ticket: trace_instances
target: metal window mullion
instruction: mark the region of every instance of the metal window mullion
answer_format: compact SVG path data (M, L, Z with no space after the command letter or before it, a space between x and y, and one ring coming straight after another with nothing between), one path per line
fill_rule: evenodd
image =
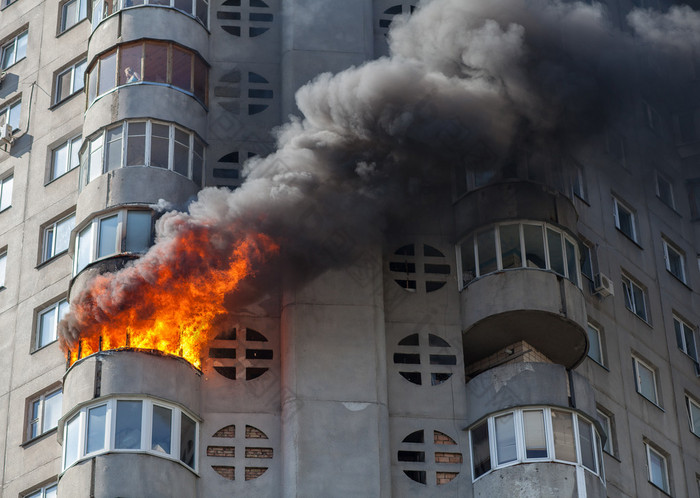
M174 168L174 154L175 150L174 148L175 138L175 128L173 124L169 124L168 127L169 132L168 139L168 162L167 169L173 172Z
M494 234L493 236L495 253L497 266L497 270L502 270L503 268L501 251L500 236L500 225L494 225Z
M551 460L555 460L555 453L553 433L553 429L551 416L551 412L550 408L546 407L543 410L544 431L545 439L545 445L547 449L548 459Z
M515 430L516 448L516 462L524 462L526 458L525 446L524 425L522 410L517 410L512 412L513 413Z
M477 241L478 237L478 233L476 233L472 236L473 242L474 251L475 267L475 277L479 277L480 275L479 255L478 250L478 243Z
M495 422L495 417L489 417L487 420L487 428L489 447L490 458L491 468L488 470L490 471L498 468L498 455L496 439Z
M545 269L551 270L551 266L549 246L547 234L548 227L547 224L540 224L542 228L543 244L545 255Z
M141 441L141 449L147 451L151 451L150 442L152 439L152 429L153 407L153 403L149 400L142 400L143 406L142 412Z
M99 243L99 230L100 218L95 218L91 223L91 250L92 248L90 263L95 261L97 259Z
M578 421L578 417L573 412L571 415L573 420L574 440L576 456L576 461L577 465L582 465L582 457L580 443L580 438Z
M82 408L79 413L78 434L78 453L76 462L85 456L86 452L86 448L87 418L87 408Z
M116 426L116 412L117 406L116 399L112 399L108 400L107 406L108 416L106 416L106 420L109 420L109 431L107 431L107 426L105 429L105 433L108 440L105 446L107 451L111 451L115 449Z
M177 409L173 409L173 415L172 432L175 436L171 442L172 455L179 460L178 456L182 453L180 451L181 443L180 438L181 430L180 432L181 420L181 410Z
M527 254L525 246L524 228L523 223L518 223L519 242L520 246L521 258L521 267L526 268L527 264L526 260Z

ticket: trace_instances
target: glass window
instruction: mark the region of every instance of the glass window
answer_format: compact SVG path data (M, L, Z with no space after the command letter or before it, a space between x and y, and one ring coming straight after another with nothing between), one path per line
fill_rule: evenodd
M164 168L168 169L169 157L169 133L170 127L164 124L152 123L151 138L151 155L150 166Z
M122 125L106 130L106 151L105 155L106 161L106 168L108 172L121 167L122 163Z
M103 173L103 143L104 139L102 135L90 142L89 165L88 178L88 182L92 181Z
M520 237L520 225L513 224L511 225L501 225L499 229L500 231L500 238L502 265L503 269L522 267L522 259Z
M143 43L137 43L139 44L120 47L120 59L119 82L120 85L131 83L135 83L141 81L143 53Z
M172 409L156 405L154 405L153 408L152 433L151 444L151 449L170 454L171 449Z
M115 442L115 449L140 449L141 443L142 401L120 400L117 403Z
M79 415L76 415L67 422L65 427L64 448L64 468L69 466L78 459L80 453L79 449L80 423L80 419Z
M9 176L0 181L0 212L10 207L12 202L13 182L13 176Z
M565 275L563 250L562 247L562 234L551 229L547 229L547 238L550 261L550 268L561 275Z
M192 162L192 181L198 186L202 187L203 172L204 150L204 144L196 137L194 137L193 157Z
M588 326L588 333L589 345L588 356L601 365L604 365L601 342L601 338L599 329L589 323Z
M71 232L75 224L75 214L72 214L52 224L44 229L44 237L43 241L44 247L42 261L46 261L61 253L67 251L69 245Z
M87 18L87 0L71 0L63 4L61 11L61 32L62 32L70 28L82 20Z
M0 288L3 288L5 285L6 268L7 256L7 252L5 251L0 251Z
M573 462L577 462L576 449L574 437L573 420L572 413L551 409L553 437L554 443L555 459Z
M697 362L698 358L695 337L694 328L681 319L674 315L673 319L674 321L674 326L678 348Z
M36 339L36 349L41 348L57 340L57 323L63 318L67 312L69 307L68 302L64 299L59 301L42 310L38 314L38 327Z
M174 133L173 167L173 171L174 171L186 177L189 177L189 148L190 134L176 127L175 126Z
M53 180L61 176L79 165L79 152L82 142L82 138L77 136L60 145L52 151L52 164L50 180Z
M647 365L637 358L633 358L633 362L635 374L636 388L639 393L653 403L658 404L656 380L655 377L655 372L653 368Z
M208 27L208 0L196 0L196 18L206 27Z
M151 215L150 211L129 211L127 214L126 241L126 252L145 252L151 244Z
M566 275L576 286L579 286L578 267L579 262L576 256L576 251L573 243L569 239L565 237L564 239L565 245L567 270Z
M685 258L681 251L676 248L666 240L663 240L664 255L666 268L670 273L680 280L685 283L686 281L684 260Z
M623 275L622 282L625 300L625 306L643 320L647 321L646 300L646 294L643 289L628 277Z
M89 225L79 233L78 238L76 264L76 274L88 265L92 260L92 225Z
M635 218L633 211L620 202L617 198L613 198L614 204L614 218L616 227L632 240L637 241L636 233Z
M592 246L588 243L584 242L581 246L582 247L581 264L581 273L585 276L590 280L593 280L593 271L592 250Z
M660 453L647 444L646 444L648 463L649 477L649 481L659 488L668 493L670 491L669 486L667 464L666 458Z
M145 44L144 73L144 81L160 83L167 83L168 65L168 45L163 43L158 43L150 42Z
M689 419L690 429L696 436L700 437L700 403L691 398L686 395L686 406L688 411L688 415Z
M87 454L104 449L105 445L107 405L106 404L88 409L87 416L87 428L86 449L85 451Z
M27 439L32 439L57 427L58 421L61 415L62 399L62 390L59 389L47 394L43 394L30 401L28 408L28 424Z
M196 423L182 412L181 414L180 445L180 460L187 465L194 468L196 445Z
M12 104L0 109L0 124L4 124L7 123L11 125L13 131L19 129L19 123L21 112L21 101L17 101Z
M116 70L117 52L115 51L101 58L99 62L99 78L97 95L102 95L115 87L116 83Z
M547 447L545 435L543 412L540 410L523 411L523 420L525 439L525 454L527 459L547 458Z
M198 57L194 57L194 94L200 101L206 105L207 101L207 84L208 68L202 59ZM199 9L199 2L198 4L198 11Z
M603 428L604 434L606 437L605 443L603 448L606 452L610 454L614 454L614 448L612 426L612 417L606 414L599 410L597 410L596 413L598 420Z
M482 276L497 270L498 268L496 256L496 250L494 232L493 228L477 234L477 242L479 261L479 274Z
M474 479L491 470L488 422L484 421L473 429L471 431L472 458L473 472Z
M127 156L127 166L138 166L145 165L146 132L146 122L129 122L127 127L128 131Z
M593 438L592 426L593 425L578 416L579 441L581 452L582 465L593 472L596 472L596 463Z
M95 65L92 70L88 74L88 103L92 103L95 99L97 95L97 65Z
M671 183L664 177L657 173L657 195L661 201L673 209L675 209L675 205L673 193L673 188Z
M100 219L99 224L98 252L97 257L100 258L108 256L119 252L117 233L119 220L117 214Z
M2 54L1 58L2 62L2 69L4 70L26 57L26 51L28 31L24 31L24 32L15 37L2 46Z
M499 465L514 461L517 459L516 439L514 421L514 415L512 413L495 418L496 443L497 447L497 460Z
M475 263L474 241L473 237L469 237L460 247L462 268L462 285L464 286L475 278L477 277Z
M177 87L188 91L192 91L192 63L194 58L192 54L179 48L180 47L173 46L172 57L172 62L173 66L172 71L172 84Z
M57 498L57 484L51 484L51 485L44 487L24 496L23 494L22 498Z
M543 227L540 225L534 225L524 224L523 227L526 255L526 267L531 268L546 268L546 263L545 248L543 238Z

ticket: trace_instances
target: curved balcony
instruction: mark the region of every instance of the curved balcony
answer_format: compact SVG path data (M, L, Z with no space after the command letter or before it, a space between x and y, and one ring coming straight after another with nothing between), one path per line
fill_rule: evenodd
M59 483L59 492L66 496L87 496L93 488L96 496L167 496L190 497L196 495L196 473L198 468L199 420L196 414L200 407L199 394L201 373L184 360L167 355L135 350L118 350L97 353L76 362L65 375L63 394L64 415L59 422L59 441L63 446L63 474Z
M510 220L523 219L533 220L550 223L560 226L575 234L578 215L572 202L559 192L543 184L520 180L506 181L508 180L488 185L473 191L461 198L454 204L456 231L459 240L479 227Z
M470 283L461 293L461 308L465 365L479 361L519 341L525 341L555 363L571 368L584 360L588 346L588 341L586 329L587 320L584 296L580 289L569 280L551 271L522 268L492 273Z
M494 368L477 376L467 384L468 411L467 415L475 496L580 496L605 497L605 479L602 455L603 439L601 429L595 418L596 411L592 388L585 378L558 365L542 363L517 363Z

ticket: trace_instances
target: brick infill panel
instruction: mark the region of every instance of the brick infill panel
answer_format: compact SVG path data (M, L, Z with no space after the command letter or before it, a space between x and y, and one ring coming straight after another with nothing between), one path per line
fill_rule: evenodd
M245 458L256 458L269 459L273 458L273 448L265 448L245 447Z
M235 447L231 446L208 446L206 454L211 457L235 457Z

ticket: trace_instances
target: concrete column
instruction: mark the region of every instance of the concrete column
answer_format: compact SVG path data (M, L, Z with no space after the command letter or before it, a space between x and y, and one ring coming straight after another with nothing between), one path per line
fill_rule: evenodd
M282 316L282 445L283 467L282 488L284 497L307 496L341 497L352 496L387 497L391 495L388 414L387 404L384 321L381 274L381 257L378 249L369 260L349 269L328 271L302 288L290 291L285 295Z
M294 96L297 89L322 72L338 72L353 65L358 65L373 57L373 47L372 0L281 0L283 17L282 42L282 116L297 112Z

